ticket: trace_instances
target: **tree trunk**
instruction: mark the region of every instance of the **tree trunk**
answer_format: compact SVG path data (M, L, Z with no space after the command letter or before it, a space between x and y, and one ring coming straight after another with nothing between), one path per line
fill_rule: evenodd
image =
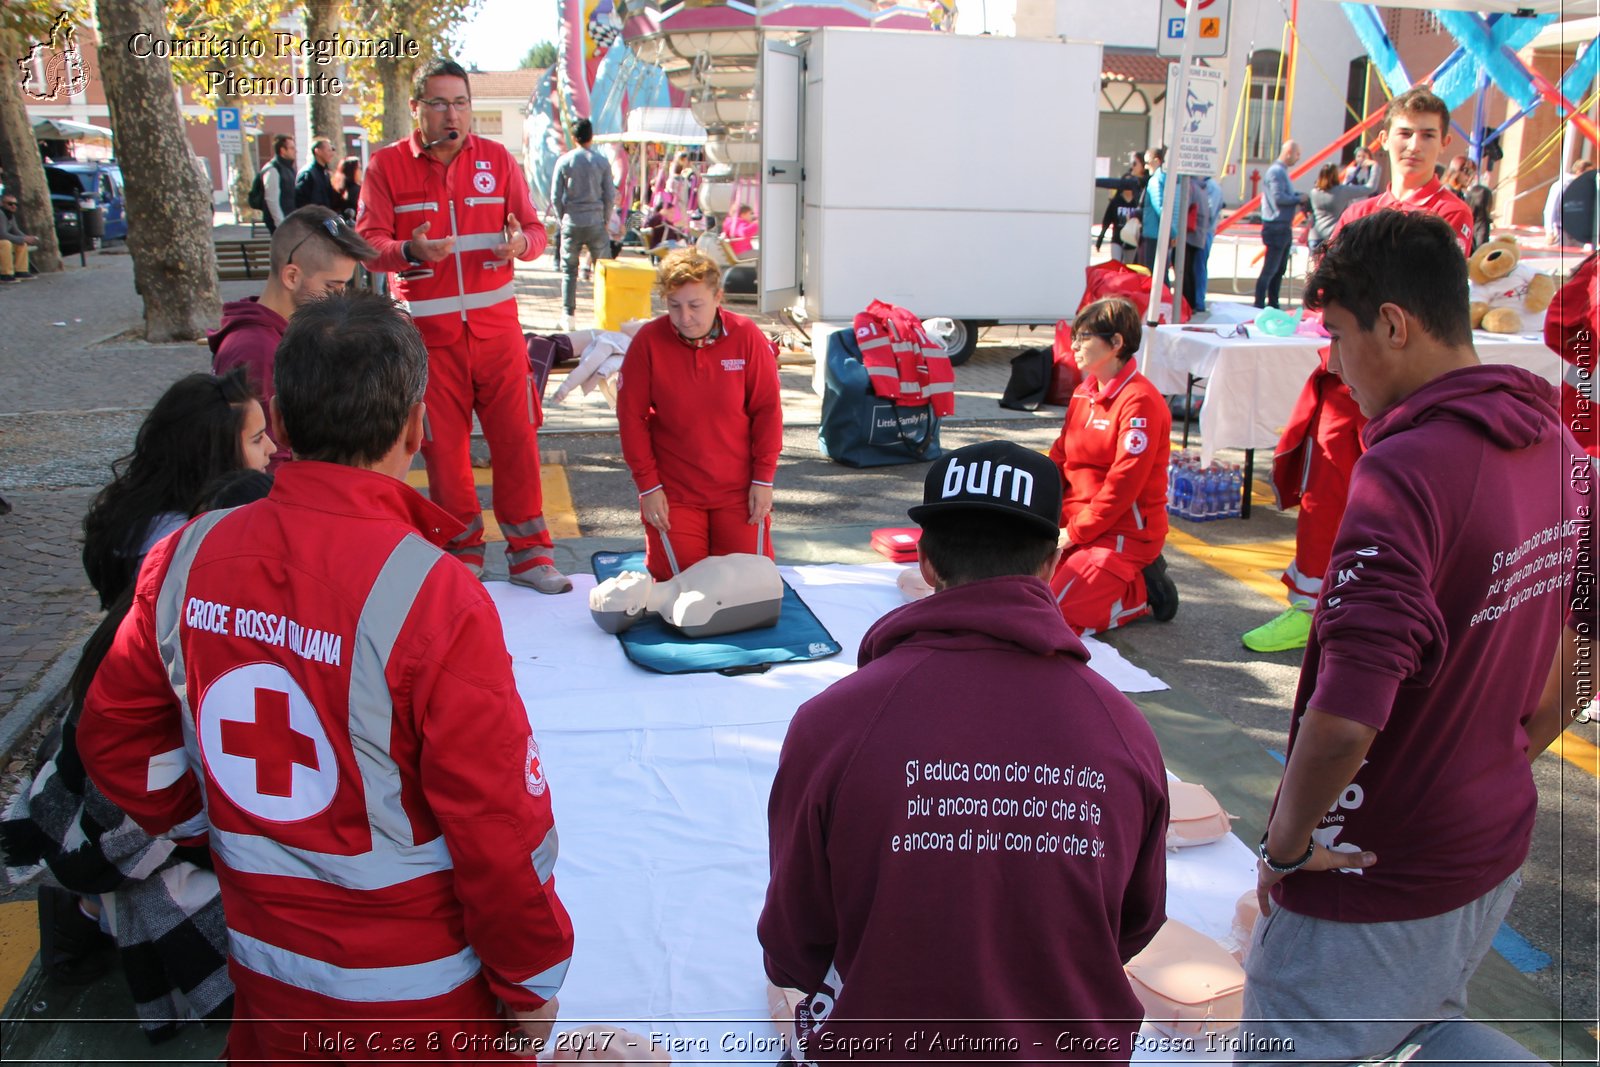
M311 126L313 137L328 137L335 149L335 166L344 154L343 119L341 111L342 96L311 92ZM306 0L306 38L312 42L332 39L340 24L339 0ZM318 74L333 76L339 71L337 65L320 66L314 59L307 63L307 76L314 77ZM308 167L313 162L309 146L300 149L302 159Z
M212 236L211 194L188 141L169 62L158 56L134 58L125 49L105 48L99 52L117 156L124 174L129 248L135 268L135 287L144 300L146 337L151 342L197 339L220 318L221 306ZM168 28L162 0L96 0L102 40L122 41L143 30L166 36Z
M375 58L374 62L378 70L382 97L382 143L386 146L409 136L414 126L409 104L412 78L415 72L416 61L400 58Z
M48 183L38 148L32 135L30 122L11 58L24 55L27 50L13 31L0 29L0 64L7 68L0 80L0 172L6 189L17 191L19 204L17 223L24 233L39 236L39 245L30 248L30 262L40 273L62 271L63 265L54 226L54 213L49 194Z

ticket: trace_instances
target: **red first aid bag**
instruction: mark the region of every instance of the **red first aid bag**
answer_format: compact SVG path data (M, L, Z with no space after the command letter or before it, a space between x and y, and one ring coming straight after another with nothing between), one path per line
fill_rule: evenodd
M1121 297L1130 301L1139 312L1142 320L1149 321L1148 309L1151 281L1150 274L1114 260L1087 267L1085 292L1078 311L1097 300L1109 297ZM1163 303L1170 307L1174 298L1170 287L1163 286L1161 298ZM1191 314L1188 302L1183 301L1183 317L1186 322ZM1163 322L1170 321L1166 315L1160 315L1156 321Z
M1073 331L1070 321L1063 319L1056 322L1052 347L1053 359L1053 372L1044 403L1051 405L1066 406L1082 381L1082 373L1076 362L1071 343Z

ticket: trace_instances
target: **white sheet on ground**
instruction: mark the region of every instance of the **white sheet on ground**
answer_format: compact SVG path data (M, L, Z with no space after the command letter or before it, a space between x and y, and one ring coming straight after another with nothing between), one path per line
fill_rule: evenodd
M785 577L845 649L836 658L777 666L765 674L729 678L714 674L664 676L628 663L616 638L602 633L588 618L587 595L593 576L573 575L574 592L553 598L499 582L487 585L500 610L518 685L541 747L561 840L556 886L573 919L578 944L561 996L561 1030L589 1022L614 1022L662 1039L678 1063L700 1060L776 1061L776 1032L767 1018L763 967L755 930L767 883L766 803L788 721L801 703L854 670L859 641L874 621L902 602L895 583L899 564L781 567ZM1227 936L1237 897L1255 881L1251 852L1232 836L1218 842L1170 854L1168 913L1213 936ZM1124 689L1138 693L1167 686L1090 638L1093 667Z

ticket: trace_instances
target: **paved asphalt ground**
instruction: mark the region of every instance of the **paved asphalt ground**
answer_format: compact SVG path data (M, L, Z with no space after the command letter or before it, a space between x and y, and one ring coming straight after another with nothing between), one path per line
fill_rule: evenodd
M208 366L209 351L200 345L151 346L136 339L141 310L128 257L114 248L90 257L89 265L0 291L0 492L14 508L0 523L0 804L9 799L29 771L41 724L52 722L78 647L99 616L78 561L81 516L115 458L127 451L143 413L173 378ZM1110 642L1174 687L1146 704L1154 720L1191 722L1192 751L1162 732L1173 767L1205 765L1216 737L1242 772L1239 783L1207 782L1240 817L1235 831L1251 842L1259 832L1278 767L1265 754L1281 757L1300 654L1255 655L1242 650L1237 635L1281 610L1284 597L1273 577L1292 548L1293 521L1259 496L1252 520L1175 525L1166 554L1183 603L1171 624L1142 622L1110 636ZM1545 754L1535 766L1542 807L1523 891L1472 996L1478 1014L1568 1020L1566 1051L1540 1047L1541 1054L1593 1061L1596 1001L1596 729L1575 729L1563 755ZM780 561L866 561L869 529L906 523L905 509L920 498L922 465L856 471L830 463L818 452L811 359L799 350L784 357L785 443L774 517ZM127 1015L126 996L115 973L87 993L54 987L28 968L37 944L32 901L43 873L10 871L0 889L0 996L13 998L6 1018L62 1021L8 1029L2 1051L8 1060L150 1059L129 1026L79 1025L80 1020ZM558 564L578 570L596 548L641 544L634 492L621 459L614 420L599 393L548 408L541 437L552 516L567 511ZM1017 347L1048 342L1047 332L996 328L958 376L958 410L943 430L946 447L1001 436L1044 450L1059 428L1060 409L1007 413L996 402ZM525 329L555 329L559 280L546 259L517 271ZM193 1029L162 1056L209 1057L220 1047L217 1031ZM258 292L258 283L226 283L227 300ZM503 558L491 551L491 577L504 574ZM1214 293L1226 289L1229 279L1214 277Z

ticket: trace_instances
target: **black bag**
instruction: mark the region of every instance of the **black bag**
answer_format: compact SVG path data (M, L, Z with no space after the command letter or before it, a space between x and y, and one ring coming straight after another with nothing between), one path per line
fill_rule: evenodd
M906 407L874 394L851 328L844 328L831 334L826 354L825 379L819 442L823 455L852 468L934 461L943 455L939 440L939 417L933 413L931 403Z
M264 184L264 174L267 167L263 166L257 173L247 195L247 202L249 206L257 210L266 211L267 207ZM270 162L267 166L273 166Z
M1046 347L1028 348L1010 360L1011 373L999 404L1003 408L1033 412L1044 402L1048 394L1054 370L1053 349Z

